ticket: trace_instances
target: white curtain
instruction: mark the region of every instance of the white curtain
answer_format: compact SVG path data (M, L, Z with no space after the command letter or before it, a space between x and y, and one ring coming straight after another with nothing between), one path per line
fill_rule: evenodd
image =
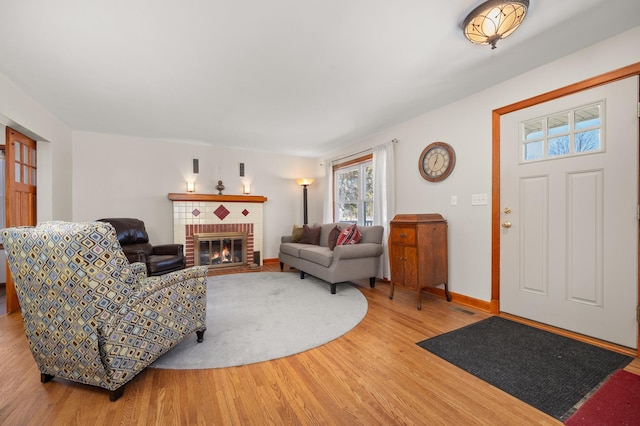
M326 185L324 193L323 212L323 223L332 223L334 220L333 190L333 165L331 161L325 161L324 165L325 173L325 183Z
M379 278L390 278L390 271L388 251L387 245L389 232L389 223L392 219L395 212L395 178L394 141L373 147L374 194L374 212L373 225L381 225L384 227L383 248L384 246L383 258L379 272Z

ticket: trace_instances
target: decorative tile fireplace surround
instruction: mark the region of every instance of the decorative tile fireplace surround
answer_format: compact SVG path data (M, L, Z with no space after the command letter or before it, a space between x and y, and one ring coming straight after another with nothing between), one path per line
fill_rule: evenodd
M173 203L173 219L174 243L184 244L187 268L194 265L194 234L231 233L247 233L246 261L247 265L255 264L262 265L264 204L268 198L260 196L168 193L168 197Z

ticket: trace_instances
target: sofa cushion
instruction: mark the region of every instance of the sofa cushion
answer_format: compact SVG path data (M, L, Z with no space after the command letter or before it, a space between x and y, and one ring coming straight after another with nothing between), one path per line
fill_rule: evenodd
M356 224L353 224L342 231L339 236L337 240L336 245L351 245L356 244L360 241L361 235Z
M293 225L292 233L291 238L291 242L296 243L300 242L301 239L303 234L303 227L295 225Z
M314 246L309 246L300 250L300 258L301 258L320 265L324 267L328 267L332 265L333 259L333 253L328 247Z
M307 245L299 243L282 243L280 246L280 252L294 257L299 258L300 256L300 250L304 248L309 248L314 246L310 245Z
M299 243L304 244L308 244L319 245L320 241L320 237L321 229L320 227L310 227L307 225L303 225L303 233Z

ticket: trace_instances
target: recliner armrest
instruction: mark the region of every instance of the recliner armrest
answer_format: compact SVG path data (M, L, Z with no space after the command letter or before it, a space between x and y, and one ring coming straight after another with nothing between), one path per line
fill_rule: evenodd
M183 244L167 244L154 246L153 245L152 252L153 255L183 255Z
M139 249L126 248L126 247L127 246L123 247L123 251L129 262L130 263L132 264L137 262L146 263L146 256L144 251Z

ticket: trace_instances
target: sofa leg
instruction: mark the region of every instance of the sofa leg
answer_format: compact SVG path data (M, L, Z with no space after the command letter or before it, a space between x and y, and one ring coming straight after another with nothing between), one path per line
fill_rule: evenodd
M41 383L46 383L50 381L54 378L54 376L49 374L43 373L41 373L41 377L40 379Z
M300 271L300 279L304 279L305 278L305 274L304 271Z
M200 330L202 331L196 331L197 339L197 343L201 343L203 342L203 338L205 330Z
M280 269L282 273L284 267L284 263L283 262L279 262L280 264Z
M332 294L336 294L336 283L330 283L331 293Z
M123 385L118 388L110 392L109 398L111 402L113 402L120 398L123 395L124 391L125 385Z
M370 287L372 288L376 287L375 286L376 277L370 277L369 281L370 283Z

